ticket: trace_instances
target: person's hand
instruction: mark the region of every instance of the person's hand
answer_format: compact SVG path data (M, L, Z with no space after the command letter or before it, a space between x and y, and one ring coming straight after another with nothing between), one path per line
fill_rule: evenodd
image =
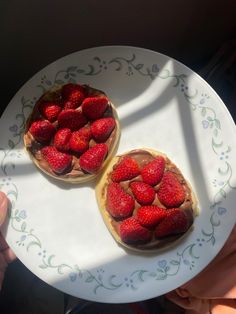
M4 277L5 272L8 265L10 263L16 258L15 254L13 252L8 246L5 240L1 234L1 231L0 234L0 291L1 289ZM6 217L7 212L8 208L8 200L6 196L3 192L0 191L0 226L2 225Z
M217 255L206 268L199 273L199 274L182 286L166 294L166 296L169 300L186 309L185 314L201 314L205 313L220 314L222 313L227 314L236 314L236 236L236 223L223 247Z

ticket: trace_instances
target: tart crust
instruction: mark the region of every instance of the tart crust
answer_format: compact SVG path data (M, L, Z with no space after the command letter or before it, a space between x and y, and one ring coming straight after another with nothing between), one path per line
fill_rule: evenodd
M181 172L177 167L164 153L148 148L139 148L141 149L132 150L121 155L115 156L109 163L99 180L96 186L96 197L100 212L102 216L106 226L114 238L117 243L126 249L136 252L141 253L154 253L159 251L162 249L168 249L174 245L178 242L190 232L193 228L194 219L198 214L197 200L194 192L191 186L188 181L184 178ZM112 171L114 166L119 162L121 158L128 155L131 156L135 156L142 155L141 162L145 162L145 155L150 160L154 158L159 155L164 156L168 168L180 177L186 192L186 200L180 207L188 214L190 221L192 218L191 225L188 230L184 234L169 236L162 239L157 239L153 238L150 243L144 244L135 244L130 245L123 242L120 237L118 232L119 224L120 222L115 220L109 213L106 209L106 193L109 182L111 182L110 175ZM132 179L136 180L137 178Z
M113 155L114 155L118 145L120 137L120 125L118 115L116 109L114 105L103 91L99 90L87 85L81 85L86 88L88 93L90 97L99 96L103 95L107 97L109 101L108 104L108 108L105 114L105 116L113 117L115 119L116 125L114 129L105 143L108 145L108 153L101 167L98 172L93 174L87 173L82 170L79 165L79 157L76 157L73 153L72 167L71 171L67 173L63 174L57 174L52 171L47 163L42 156L41 151L44 145L37 142L29 132L30 125L37 120L42 119L42 115L39 111L39 107L42 102L47 101L61 101L61 90L63 85L56 85L46 92L39 98L26 122L25 132L23 138L24 146L31 159L36 166L44 173L49 176L57 180L75 184L87 182L95 179L109 162ZM91 148L95 143L94 139L89 141L94 141L90 146ZM52 123L55 126L57 126L57 121Z

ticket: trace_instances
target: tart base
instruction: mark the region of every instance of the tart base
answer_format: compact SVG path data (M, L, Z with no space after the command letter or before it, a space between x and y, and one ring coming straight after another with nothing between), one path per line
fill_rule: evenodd
M116 126L112 133L113 133L113 136L107 156L101 168L97 173L93 174L83 172L82 170L80 174L72 174L68 173L60 175L55 174L48 166L46 161L42 159L40 152L36 153L32 153L32 142L34 139L28 131L31 124L35 120L40 117L39 106L42 101L52 101L60 97L60 91L62 87L61 85L55 85L54 87L42 95L36 103L31 113L26 122L25 132L23 137L24 147L27 153L32 161L38 169L47 175L57 180L69 183L75 184L82 183L94 180L101 172L115 154L117 149L120 138L120 125L118 115L115 107L109 99L109 104L111 111L111 116L116 120ZM94 96L99 95L106 95L104 92L91 87L86 85L84 85L92 92ZM75 157L73 157L73 163Z
M116 230L114 220L111 216L106 209L106 193L108 182L108 177L112 170L114 165L119 161L120 157L141 151L145 151L149 153L154 157L160 155L167 159L169 158L163 153L149 148L141 148L137 150L132 150L121 155L115 156L110 162L99 179L95 189L96 197L99 209L102 216L105 224L108 229L115 240L119 245L131 252L141 253L143 254L148 253L156 253L161 251L159 250L164 250L169 249L175 245L184 238L192 231L194 227L193 223L189 228L184 234L169 236L162 239L156 239L146 244L141 244L129 245L123 242L120 237ZM198 214L197 199L190 184L185 180L185 182L190 191L191 195L192 205L192 210L193 220ZM178 170L180 169L172 163Z

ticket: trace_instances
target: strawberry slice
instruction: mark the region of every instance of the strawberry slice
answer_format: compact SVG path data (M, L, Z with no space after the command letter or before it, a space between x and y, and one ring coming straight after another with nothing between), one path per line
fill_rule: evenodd
M101 167L107 155L108 151L108 147L106 144L102 143L98 144L97 144L87 150L86 152L82 154L79 161L81 169L89 173L97 173L98 171Z
M56 121L58 116L62 109L60 105L49 101L45 102L42 102L39 107L39 110L40 112L44 117L45 118L51 122L52 122Z
M99 96L99 97L86 97L82 104L82 111L85 116L90 120L95 120L101 118L105 112L108 106L108 101L107 97L103 96Z
M117 183L112 182L108 185L107 192L106 200L107 204L107 209L110 214L115 218L117 219L121 219L126 218L132 215L134 209L135 203L133 197L129 194L125 192L121 186Z
M122 241L128 244L143 244L149 242L151 239L151 232L146 228L142 226L136 218L132 217L131 217L122 221L120 225L119 232Z
M72 131L78 130L80 128L84 126L87 122L87 120L80 110L70 109L65 109L61 111L58 117L58 124L60 128L68 128Z
M164 172L165 166L165 159L161 156L157 156L157 157L146 165L144 167L141 171L141 175L144 182L153 186L157 184L161 181Z
M37 141L41 143L49 142L52 138L55 132L56 131L54 126L47 120L40 120L32 123L29 129L29 131L31 134L35 139Z
M185 212L182 210L178 208L174 208L166 211L167 212L167 216L159 223L155 230L155 237L160 238L171 235L183 233L187 231L189 227L189 221L187 216Z
M108 138L115 127L116 124L115 119L111 117L106 117L108 118L102 118L95 121L91 124L91 132L94 139L98 142L105 142Z
M54 172L58 174L62 174L66 172L71 168L72 162L72 156L68 154L60 152L54 147L52 146L45 146L41 151L42 155L44 158L48 163L50 167Z
M127 156L127 157L122 158L120 162L116 165L115 166L113 172L111 173L111 177L112 181L117 182L119 182L129 180L139 175L140 172L138 162L134 159L131 157Z
M155 196L155 192L154 188L144 182L134 181L130 183L130 187L133 194L138 203L142 205L151 205L154 200Z
M79 129L79 131L75 131L73 132L69 142L70 149L75 152L80 154L85 152L89 147L89 143L85 138L81 136L80 131Z
M68 151L70 147L69 142L72 134L70 129L66 128L62 128L64 129L59 129L56 133L54 137L54 146L60 151Z
M167 215L167 210L159 207L155 205L150 205L152 206L143 206L138 209L137 214L137 218L141 225L142 225L148 228L155 226L163 220Z
M166 171L163 176L157 195L161 203L165 206L170 208L173 207L178 207L184 202L185 198L185 191L183 187L175 174L169 171Z
M62 97L65 101L64 104L64 108L67 109L74 109L80 106L85 98L85 90L82 86L78 84L68 83L63 86L61 91Z

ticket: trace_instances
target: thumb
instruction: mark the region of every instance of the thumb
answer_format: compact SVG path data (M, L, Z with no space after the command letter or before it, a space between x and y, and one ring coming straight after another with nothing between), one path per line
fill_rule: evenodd
M1 191L0 192L0 226L2 225L6 217L8 206L8 200L6 194Z

